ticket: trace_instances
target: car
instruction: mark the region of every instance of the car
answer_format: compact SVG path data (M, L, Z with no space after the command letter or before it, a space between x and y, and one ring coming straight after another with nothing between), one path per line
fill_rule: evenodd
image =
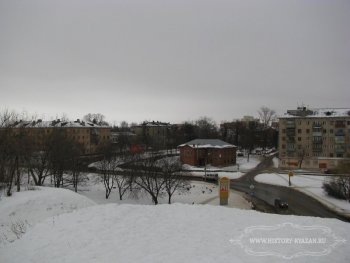
M276 208L284 209L288 209L288 203L284 200L279 199L281 198L277 198L276 200L275 198L274 204Z
M202 176L203 180L208 181L206 180L211 181L218 181L218 174L216 173L207 173Z
M243 157L244 155L245 154L241 151L237 151L237 157Z

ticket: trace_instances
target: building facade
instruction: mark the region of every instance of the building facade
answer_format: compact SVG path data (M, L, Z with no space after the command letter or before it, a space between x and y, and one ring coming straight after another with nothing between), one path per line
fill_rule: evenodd
M170 136L169 136L171 129L171 124L157 121L154 121L150 122L143 122L142 124L134 126L131 127L131 131L136 135L140 142L146 145L147 146L155 148L161 148L159 149L165 148L169 144Z
M340 162L349 160L350 156L350 108L336 109L309 109L305 107L299 107L295 110L288 110L286 114L279 118L279 155L281 168L310 168L323 170L336 168Z
M178 146L180 153L180 160L182 164L188 164L194 166L204 166L209 164L215 166L221 167L222 166L227 166L236 164L236 146L232 145L220 140L216 139L196 139L183 144Z
M10 128L14 133L18 133L22 131L26 132L34 146L38 150L44 149L44 145L47 137L51 134L56 130L63 131L68 137L82 145L86 154L92 154L96 153L98 146L102 144L110 141L111 133L111 127L98 125L94 123L86 122L78 120L74 121L62 121L58 119L53 121L44 121L40 120L34 121L21 121L17 122L10 126Z

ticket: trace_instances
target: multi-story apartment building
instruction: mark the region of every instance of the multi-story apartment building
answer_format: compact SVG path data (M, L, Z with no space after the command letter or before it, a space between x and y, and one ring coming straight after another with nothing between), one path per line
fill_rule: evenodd
M137 137L140 138L141 142L149 146L164 148L167 145L169 138L170 140L169 136L171 125L170 123L165 123L156 121L148 122L144 121L141 125L138 125L131 127L131 131L136 134Z
M341 161L350 160L350 108L334 109L330 108L324 109L309 109L305 107L299 107L295 110L288 110L286 114L279 118L279 147L280 167L285 168L299 168L334 169Z
M81 121L79 119L75 121L63 121L59 120L49 121L44 121L40 120L34 121L22 121L16 122L9 127L14 133L18 133L23 129L28 135L36 149L40 150L44 148L45 139L55 130L60 130L64 132L70 138L84 146L85 154L94 154L98 146L103 143L110 141L110 135L111 127L99 125L94 123Z

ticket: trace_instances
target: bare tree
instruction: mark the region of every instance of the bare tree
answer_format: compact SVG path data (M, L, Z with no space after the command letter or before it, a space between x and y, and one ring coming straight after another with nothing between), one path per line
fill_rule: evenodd
M273 110L265 106L262 106L258 112L261 123L265 126L263 127L266 128L270 125L272 121L275 117L276 116L276 112Z
M98 150L100 154L102 154L103 158L102 160L98 162L97 169L101 172L102 178L105 188L105 195L106 199L108 199L114 186L116 178L117 171L120 169L119 166L121 163L120 159L118 159L115 153L115 149L111 143L108 143L101 145Z
M306 150L303 148L301 148L297 153L298 159L299 157L298 165L299 169L301 168L306 155Z
M171 199L173 195L176 191L186 191L186 190L189 185L187 180L183 180L183 175L181 172L181 165L177 159L171 158L164 158L159 161L160 167L161 165L162 176L164 180L164 189L168 196L168 204L171 204Z
M163 192L165 183L165 181L161 173L159 167L157 167L157 159L155 156L151 156L151 157L141 161L141 166L137 172L137 175L134 181L137 186L151 196L152 201L156 206L159 202L159 198Z
M104 125L108 125L108 124L105 120L105 116L103 114L99 113L89 113L87 114L82 118L85 120L85 121L95 123L93 124Z
M85 181L86 178L82 176L82 168L83 164L81 159L81 155L84 153L84 149L83 145L77 143L71 142L73 143L71 146L71 150L68 157L69 159L69 172L71 177L70 179L76 193L78 190L78 186L81 182Z
M346 161L342 161L339 165L334 172L338 175L332 176L332 178L327 182L323 183L323 188L326 192L328 195L341 199L348 200L350 203L350 162Z
M19 166L18 153L16 147L17 141L11 127L17 119L17 115L15 112L5 109L0 114L0 181L6 185L6 192L7 196L12 196L12 188L17 170L18 173ZM19 176L17 173L17 181L18 181Z
M196 134L197 138L210 139L214 139L219 137L218 129L216 124L214 120L208 117L201 117L195 122L196 126Z
M116 185L116 186L118 189L118 191L119 199L122 200L124 195L127 191L129 188L130 190L130 184L132 184L132 178L129 177L125 175L120 175L116 174L115 176L114 174L114 178Z
M46 151L48 151L49 162L49 166L50 172L53 177L54 181L54 185L58 188L63 186L64 180L64 174L72 170L72 167L77 170L77 164L71 164L77 161L78 157L83 150L77 150L81 148L81 147L77 142L67 136L63 130L54 130L50 135L47 141Z
M34 152L30 157L27 163L28 171L34 182L34 184L40 186L44 184L45 179L49 176L50 176L49 161L49 153L46 149L42 151Z

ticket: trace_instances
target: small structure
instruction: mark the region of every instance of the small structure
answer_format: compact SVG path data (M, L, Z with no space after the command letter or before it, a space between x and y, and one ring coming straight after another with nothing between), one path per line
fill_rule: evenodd
M236 164L236 146L230 144L218 139L196 139L180 145L178 147L180 151L180 159L182 164L188 164L194 166L204 166L209 164L215 166L227 166Z

